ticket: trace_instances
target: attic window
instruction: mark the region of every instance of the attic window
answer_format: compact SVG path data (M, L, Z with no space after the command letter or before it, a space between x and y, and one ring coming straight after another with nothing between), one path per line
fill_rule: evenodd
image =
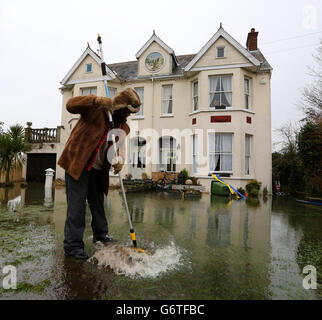
M225 47L216 47L216 58L225 58L226 54L226 52Z
M86 64L86 72L92 72L92 64L90 63L91 64Z

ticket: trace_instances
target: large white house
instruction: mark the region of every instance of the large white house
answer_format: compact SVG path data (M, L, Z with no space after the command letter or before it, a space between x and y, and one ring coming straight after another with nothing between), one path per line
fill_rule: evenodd
M111 96L128 87L134 88L140 96L143 104L139 113L130 118L131 135L127 139L127 163L123 170L123 174L130 173L135 177L141 177L143 171L151 177L152 173L161 171L178 172L185 167L191 176L198 177L199 181L209 190L211 178L207 176L209 172L218 172L225 176L226 181L236 187L244 186L250 179L257 179L262 182L262 186L271 190L271 91L270 81L272 69L257 45L258 33L253 28L247 37L246 48L238 42L221 27L196 54L179 55L155 34L138 50L135 61L107 64L109 90ZM49 152L55 152L57 161L78 117L67 112L66 103L71 97L90 94L105 96L103 80L101 73L100 58L97 53L88 46L60 83L63 97L60 141L55 148L49 148ZM64 178L64 171L56 165L56 178Z

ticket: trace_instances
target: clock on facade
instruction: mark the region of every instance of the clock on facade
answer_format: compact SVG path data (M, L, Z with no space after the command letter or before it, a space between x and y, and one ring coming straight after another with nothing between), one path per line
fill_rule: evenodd
M146 57L145 61L145 65L148 70L153 72L157 72L158 71L163 67L164 63L164 58L162 54L158 52L152 52Z

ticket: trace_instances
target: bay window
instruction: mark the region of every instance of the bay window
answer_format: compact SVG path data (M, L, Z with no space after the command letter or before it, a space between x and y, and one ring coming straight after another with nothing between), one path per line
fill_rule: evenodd
M209 136L209 167L210 171L221 172L227 172L232 173L232 133L219 133L213 134L212 132Z

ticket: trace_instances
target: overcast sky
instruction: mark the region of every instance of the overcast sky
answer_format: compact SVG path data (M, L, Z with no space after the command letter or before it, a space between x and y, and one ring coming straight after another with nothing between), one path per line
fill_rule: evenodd
M0 0L0 65L1 69L0 104L0 119L6 126L17 123L33 122L33 127L55 127L60 124L62 96L59 90L60 82L85 49L88 41L94 50L97 50L96 33L102 33L105 60L110 63L135 60L135 54L150 37L154 28L159 37L174 50L177 55L184 54L197 53L218 29L221 21L225 30L244 46L249 31L253 26L259 33L259 47L274 69L272 79L272 130L279 127L290 120L297 121L302 117L296 106L303 87L311 81L306 67L314 64L312 55L315 51L322 37L321 17L322 13L322 0L289 0L269 1L253 0L236 1L229 0L223 1L207 0L193 1L189 0L181 1L176 0L150 1L143 0L131 1L88 1L76 0L34 1Z

